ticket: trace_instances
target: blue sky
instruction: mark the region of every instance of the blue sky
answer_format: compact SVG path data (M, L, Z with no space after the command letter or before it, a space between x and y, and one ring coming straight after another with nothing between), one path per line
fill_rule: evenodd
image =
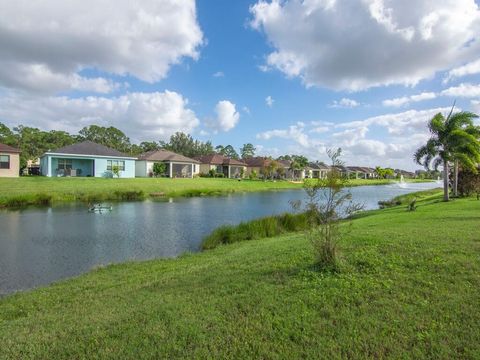
M66 4L50 1L35 4L22 0L13 3L2 0L0 17L0 121L12 126L20 124L75 132L88 124L112 125L121 129L135 141L167 139L175 131L189 132L196 138L239 147L248 142L255 144L260 154L277 156L288 153L303 154L314 160L326 160L326 148L342 147L347 164L378 165L413 169L418 167L411 160L413 151L427 139L426 121L438 112L446 112L455 100L459 109L480 112L480 12L474 0L453 1L331 0L239 1L207 0L178 2L145 0L138 4L127 1L106 1L100 5L91 0ZM92 17L89 5L97 9Z

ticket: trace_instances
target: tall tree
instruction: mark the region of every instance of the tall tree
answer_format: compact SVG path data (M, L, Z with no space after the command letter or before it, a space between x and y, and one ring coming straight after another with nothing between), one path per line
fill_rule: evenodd
M239 156L232 145L228 145L224 146L223 145L219 145L215 147L215 150L217 153L233 159L239 159Z
M428 126L431 136L427 143L418 149L414 155L414 159L418 164L422 165L428 170L432 165L436 170L441 164L443 167L443 175L444 201L449 201L449 166L452 161L459 160L468 165L479 161L475 154L480 148L480 145L477 138L472 134L474 127L473 118L479 117L475 114L470 112L461 112L453 113L454 107L452 109L446 118L441 112L437 114L429 121Z
M130 140L122 131L114 127L104 127L96 125L92 125L82 128L79 132L79 141L89 140L112 148L125 153L129 153L131 145Z
M194 140L191 135L181 132L177 132L171 136L169 142L161 141L159 144L161 148L189 157L193 157L198 156L207 155L211 154L215 152L213 147L210 141L204 142L206 143L196 140Z
M255 153L256 149L253 144L249 143L245 143L240 149L240 154L243 159L256 156L255 155Z

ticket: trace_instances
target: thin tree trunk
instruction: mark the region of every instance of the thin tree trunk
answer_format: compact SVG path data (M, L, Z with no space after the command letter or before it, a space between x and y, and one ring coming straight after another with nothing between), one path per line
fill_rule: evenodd
M444 201L449 201L449 170L448 161L446 160L444 160L443 172L444 190Z
M458 195L458 177L459 167L458 160L455 160L454 165L454 189L453 187L454 196L457 197Z

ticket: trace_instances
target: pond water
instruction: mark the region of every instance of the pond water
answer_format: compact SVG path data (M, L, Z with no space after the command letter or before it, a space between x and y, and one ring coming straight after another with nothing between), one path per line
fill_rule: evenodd
M0 211L0 295L31 288L83 273L97 266L133 260L174 257L185 252L198 251L202 239L218 226L225 224L235 224L260 217L291 211L290 200L303 200L304 192L300 190L287 190L237 194L222 197L178 198L165 201L151 201L114 203L112 212L89 213L86 206L78 203L47 208L33 208ZM350 189L356 202L364 203L366 209L378 208L378 200L386 200L404 193L439 187L435 182L403 185L363 186Z

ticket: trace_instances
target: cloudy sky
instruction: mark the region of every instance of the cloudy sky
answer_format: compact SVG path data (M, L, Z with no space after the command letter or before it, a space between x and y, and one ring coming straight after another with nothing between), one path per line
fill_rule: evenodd
M237 147L247 142L254 143L260 153L275 156L286 153L304 154L313 160L325 160L325 148L342 146L347 164L417 168L411 159L414 149L427 140L426 121L438 112L447 112L455 100L459 109L480 112L480 11L476 0L275 0L271 1L223 0L136 0L76 0L62 1L0 0L0 121L12 127L19 124L75 132L88 124L113 125L127 133L133 141L165 140L175 131L187 132L200 139Z

